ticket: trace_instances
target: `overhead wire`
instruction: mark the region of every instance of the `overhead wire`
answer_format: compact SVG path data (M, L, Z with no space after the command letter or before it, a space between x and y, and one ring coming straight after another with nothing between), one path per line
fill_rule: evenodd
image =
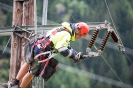
M108 6L107 1L105 0L105 2L107 9L109 13L110 18L114 27L115 31L116 32L118 37L119 37L119 41L122 45L124 48L125 48L119 35L118 34L117 29L116 31L116 27L114 23L113 19L111 15L110 10ZM122 51L127 58L130 62L132 65L133 63L129 57L128 56L126 52L124 51Z
M74 15L71 15L75 21L76 21L74 17L72 16ZM108 64L111 69L113 68ZM70 14L69 10L66 8L69 13ZM113 72L116 74L114 70ZM118 76L119 80L122 80L119 78ZM102 57L105 59L103 56ZM20 15L20 17L21 17L21 16ZM106 62L107 62L107 61L106 60Z
M119 80L122 82L122 81L113 69L103 56L102 57L104 60L112 70ZM68 12L72 17L75 21L76 22L77 22L73 15L69 12L69 10L65 7ZM114 24L113 19L110 13L110 12L109 10L110 17L112 20L112 22L114 26L114 27L116 31L116 28ZM62 4L64 3L60 0L59 0ZM17 24L19 20L21 16L20 16L17 22ZM106 6L107 4L106 0L105 0ZM107 5L108 11L109 9ZM22 16L23 11L21 14ZM95 48L97 47L95 46L94 46ZM129 57L129 59L130 59L130 58Z
M132 88L132 85L126 84L127 83L122 83L118 81L105 77L98 75L97 75L93 73L82 70L69 66L68 66L64 64L59 63L60 70L61 69L65 71L72 72L72 73L84 76L88 77L89 79L93 79L99 81L112 85L116 86L121 87L124 85L128 87L128 88ZM35 79L31 82L33 82L32 85L33 83L32 88L35 84L36 86L37 80L38 80L40 79ZM40 88L38 87L33 87L36 88ZM2 86L2 83L1 84Z
M115 71L111 66L103 55L100 56L103 58L103 59L113 72L120 81L120 82L124 83L123 82L120 78ZM98 51L97 47L95 45L94 48Z
M111 69L113 73L114 73L121 83L123 83L123 82L120 78L115 71L107 61L102 55L101 56L106 63ZM59 0L62 4L63 5L64 5L64 6L67 10L68 12L76 22L77 22L73 15L68 11L67 7L66 7L61 0ZM110 13L110 10L109 12L110 16L110 17L112 20L113 24L116 30L116 28L114 24L113 19ZM96 46L94 44L95 49L97 50ZM108 6L107 7L108 9L109 11L109 9ZM105 0L106 4L107 5L107 3Z
M67 7L65 6L61 0L59 0L67 11L74 20L76 23L77 21L74 17L69 11Z
M116 29L116 27L113 20L112 16L110 12L110 9L109 8L106 0L104 0L105 2L105 4L107 8L110 18L114 27L115 31L117 34L117 35L119 38L120 43L123 45L123 44L120 38Z
M13 7L0 2L0 8L1 8L7 11L12 12L13 9L11 8ZM125 47L125 53L128 54L133 55L133 49L131 49L127 47ZM108 42L107 47L118 50L118 48L115 48L117 47L113 45L115 44L111 42ZM38 23L41 23L40 19L41 21L42 18L41 17L37 17L38 21L37 19ZM56 24L60 24L55 22L54 22L50 20L48 20L49 23ZM101 39L99 38L98 37L96 43L100 44L101 42L100 43ZM89 39L87 38L91 36L89 35L84 39L88 39L87 40ZM5 30L4 32L2 31L0 31L0 33L4 33L5 35Z

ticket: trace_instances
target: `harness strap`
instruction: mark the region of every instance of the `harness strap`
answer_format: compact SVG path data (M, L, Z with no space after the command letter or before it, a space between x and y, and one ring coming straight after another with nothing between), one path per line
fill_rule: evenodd
M49 36L45 36L41 39L37 40L37 41L34 45L35 48L38 44L41 44L42 50L45 50L46 46L47 46L51 43L50 34ZM57 28L55 29L57 30L52 31L52 35L54 35L58 32L63 31L68 31L66 32L70 33L71 37L72 35L71 31L64 27L59 27Z
M45 49L51 42L50 37L47 37L45 36L41 39L37 40L37 41L34 45L35 48L39 43L41 45L41 49L44 50L45 50ZM51 47L52 47L52 46L51 45Z
M46 38L46 36L45 36L41 39L37 40L37 41L34 45L35 48L39 43L43 42Z
M51 60L47 60L45 64L43 69L40 74L43 75L45 72L45 70L48 65L50 61Z

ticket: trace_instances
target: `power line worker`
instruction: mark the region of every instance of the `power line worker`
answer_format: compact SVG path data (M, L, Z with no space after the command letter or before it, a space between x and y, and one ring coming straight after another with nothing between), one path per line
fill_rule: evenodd
M10 84L10 86L14 86L19 85L20 80L22 80L19 88L25 88L36 74L38 77L38 73L41 66L40 65L37 61L43 58L47 58L47 56L42 56L38 58L40 59L34 59L34 56L42 52L45 52L51 50L55 50L59 53L65 57L67 57L74 60L76 62L80 60L80 59L84 59L83 54L72 49L69 45L70 45L70 41L75 41L75 39L80 39L82 37L86 37L88 35L89 29L88 25L85 23L84 22L74 23L63 22L62 25L62 26L55 28L52 30L51 30L46 34L40 35L43 37L36 38L29 41L28 42L25 46L25 62L21 68L20 69L16 77ZM8 88L8 83L4 83L3 86L3 87ZM52 60L51 58L50 60Z

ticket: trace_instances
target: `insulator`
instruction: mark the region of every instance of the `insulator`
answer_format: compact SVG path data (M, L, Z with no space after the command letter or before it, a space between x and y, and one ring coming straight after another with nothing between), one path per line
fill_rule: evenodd
M116 41L116 44L119 40L119 39L116 33L114 32L116 31L112 31L111 36L115 43Z
M108 31L108 32L102 41L102 43L100 47L100 50L103 51L107 42L108 39L111 34L111 31Z
M98 34L99 34L99 29L96 29L93 33L92 37L88 46L89 48L93 48L92 47L94 44Z

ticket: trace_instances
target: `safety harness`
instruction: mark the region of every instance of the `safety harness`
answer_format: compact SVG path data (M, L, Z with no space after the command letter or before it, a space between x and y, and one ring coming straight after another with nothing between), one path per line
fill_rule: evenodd
M50 58L50 54L48 54L48 58L45 58L44 55L45 54L41 55L41 60L44 61L41 65L37 72L36 72L35 76L39 76L39 75L44 78L45 82L46 81L55 73L58 68L57 64L58 66L58 61L55 59L51 57ZM58 32L63 31L67 31L71 36L72 34L67 28L60 26L62 27L59 27L52 31L50 35L46 35L41 38L42 39L37 40L35 44L34 45L35 48L38 44L41 44L41 47L42 51L48 52L46 51L48 50L52 50L53 46L54 46L51 40L52 40L51 37L51 35L54 35Z
M37 40L37 41L34 45L35 48L38 44L42 44L41 45L42 50L45 50L46 46L47 46L51 43L51 39L50 35L46 35L41 38L42 39ZM63 31L67 31L72 37L72 33L70 32L71 31L66 28L62 26L63 27L59 27L55 29L57 30L54 30L50 33L53 35L54 35L58 32ZM53 47L52 45L51 48Z

